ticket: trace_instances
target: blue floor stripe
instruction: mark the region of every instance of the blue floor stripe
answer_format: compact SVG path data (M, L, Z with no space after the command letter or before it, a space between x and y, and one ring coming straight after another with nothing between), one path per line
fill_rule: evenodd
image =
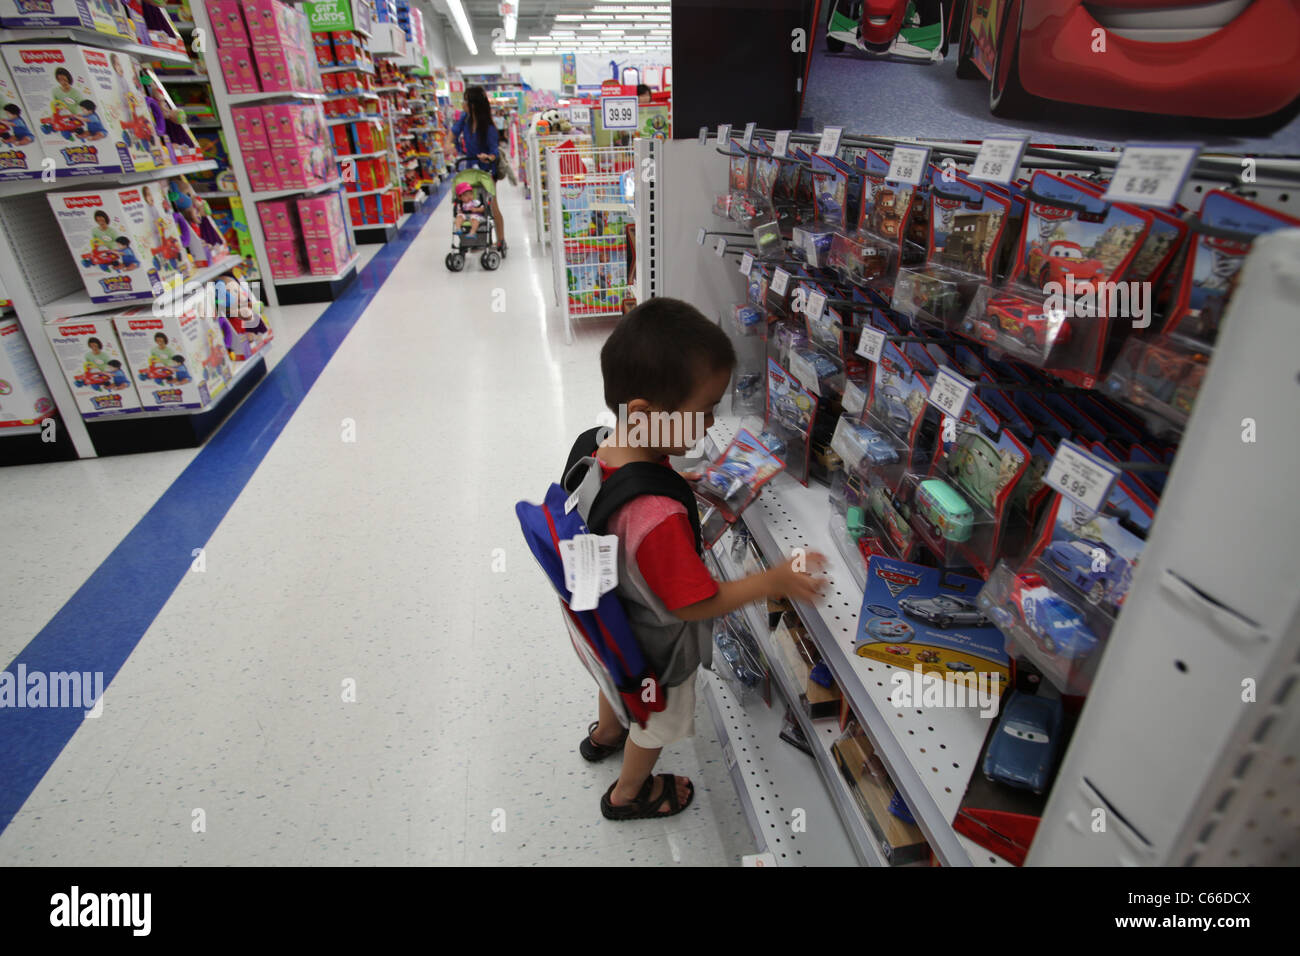
M191 549L204 546L325 367L440 202L446 190L438 189L407 222L394 241L384 246L339 299L335 300L205 445L189 465L81 587L5 669L15 676L21 664L28 672L102 672L106 689L191 567ZM81 708L63 707L20 708L0 707L0 833L6 828L85 719ZM161 541L175 544L160 550Z

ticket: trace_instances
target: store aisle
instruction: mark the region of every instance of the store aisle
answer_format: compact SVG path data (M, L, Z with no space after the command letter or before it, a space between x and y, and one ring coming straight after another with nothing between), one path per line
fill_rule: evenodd
M85 720L0 837L0 864L83 862L89 845L98 864L729 863L753 847L703 704L697 722L700 736L665 753L661 768L694 777L697 804L674 820L612 825L599 817L598 800L618 768L584 764L575 748L594 710L594 687L569 650L553 599L521 541L512 508L517 498L541 496L573 436L601 411L598 353L604 330L587 330L567 347L552 317L550 262L533 244L522 191L506 186L503 201L512 253L498 273L487 273L474 261L458 276L443 267L451 222L447 205L436 211L318 377L208 541L159 540L157 550L203 548L202 570L187 572L105 693L102 717ZM52 467L97 469L72 480L86 500L37 510L48 526L41 564L88 574L117 542L100 540L77 560L77 524L98 513L97 537L126 532L178 474L225 466L216 456L185 452ZM24 600L0 647L9 662L80 583L65 570L37 601ZM128 569L106 615L131 615L140 566ZM320 360L329 345L308 334L295 357ZM292 376L283 374L261 387L293 389ZM47 477L30 468L18 480L39 483Z

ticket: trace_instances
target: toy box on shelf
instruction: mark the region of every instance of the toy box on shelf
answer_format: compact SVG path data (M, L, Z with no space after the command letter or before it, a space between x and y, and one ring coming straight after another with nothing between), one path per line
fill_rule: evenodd
M822 658L820 651L793 610L778 612L776 625L772 630L772 638L780 660L799 694L799 705L811 719L824 719L834 717L841 711L842 692L835 682Z
M166 183L161 182L117 189L50 193L48 199L91 300L99 303L152 297L160 287L183 277L188 268L186 254L172 213L162 204Z
M955 329L964 316L980 284L992 282L995 261L1000 249L1010 201L958 175L949 183L938 168L931 166L929 232L929 253L925 265L903 267L898 272L892 298L892 310L918 322L936 325L948 330Z
M138 63L128 54L67 43L4 45L3 54L32 130L46 157L53 159L57 169L88 173L130 172L156 169L166 161L138 76Z
M333 275L339 273L355 255L342 194L336 191L322 195L299 198L296 203L310 271L314 275Z
M876 842L883 858L891 865L922 864L930 859L929 846L883 764L856 719L850 719L841 737L832 744L832 753L863 818Z
M129 414L141 411L141 403L135 387L129 365L120 346L111 314L52 320L46 323L45 329L78 408L84 418L89 419L114 414Z
M70 27L95 31L110 36L133 40L138 39L125 7L114 0L0 0L0 25L7 29L46 29L60 27Z
M55 407L26 337L17 319L12 317L0 317L0 435L3 429L37 424L54 414Z
M37 176L41 173L44 153L31 126L30 116L25 112L19 94L5 65L0 61L0 178L24 178Z
M144 410L175 408L203 409L224 390L233 373L219 325L202 308L204 298L201 294L190 297L178 310L163 310L141 307L118 313L113 319Z
M783 462L752 433L742 427L721 455L698 473L686 476L693 481L696 494L701 501L701 530L705 544L710 547L758 496L763 488L783 467Z

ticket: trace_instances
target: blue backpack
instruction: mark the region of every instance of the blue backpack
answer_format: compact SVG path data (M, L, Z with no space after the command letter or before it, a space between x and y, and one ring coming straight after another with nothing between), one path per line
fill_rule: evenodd
M683 503L694 532L697 551L702 550L697 503L689 484L673 470L655 463L639 462L622 466L603 482L590 507L586 521L577 507L566 506L586 475L574 465L594 454L606 430L596 427L579 436L570 454L561 483L551 484L541 505L520 501L515 509L526 543L556 591L570 627L575 649L616 709L620 700L629 718L644 726L650 714L666 708L667 689L661 687L630 626L628 616L615 590L602 595L595 610L573 611L569 605L572 595L566 584L559 543L587 533L603 534L610 519L624 504L642 495L661 495ZM646 687L653 687L656 692L646 695Z

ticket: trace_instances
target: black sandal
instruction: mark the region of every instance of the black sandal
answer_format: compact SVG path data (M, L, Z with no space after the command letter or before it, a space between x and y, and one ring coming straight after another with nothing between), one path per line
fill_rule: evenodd
M579 746L579 751L582 757L590 762L598 762L623 749L628 736L628 731L625 727L622 735L615 745L605 745L596 743L591 736L599 725L598 721L592 723L589 727L587 736Z
M688 784L690 788L688 796L684 804L678 805L675 778L674 774L658 774L658 779L664 781L660 797L650 800L656 775L649 776L638 794L635 802L624 806L615 806L609 801L617 782L610 787L601 798L601 812L604 817L612 821L619 821L668 817L678 814L691 805L695 793L693 783ZM669 809L665 812L659 812L659 808L667 801Z

